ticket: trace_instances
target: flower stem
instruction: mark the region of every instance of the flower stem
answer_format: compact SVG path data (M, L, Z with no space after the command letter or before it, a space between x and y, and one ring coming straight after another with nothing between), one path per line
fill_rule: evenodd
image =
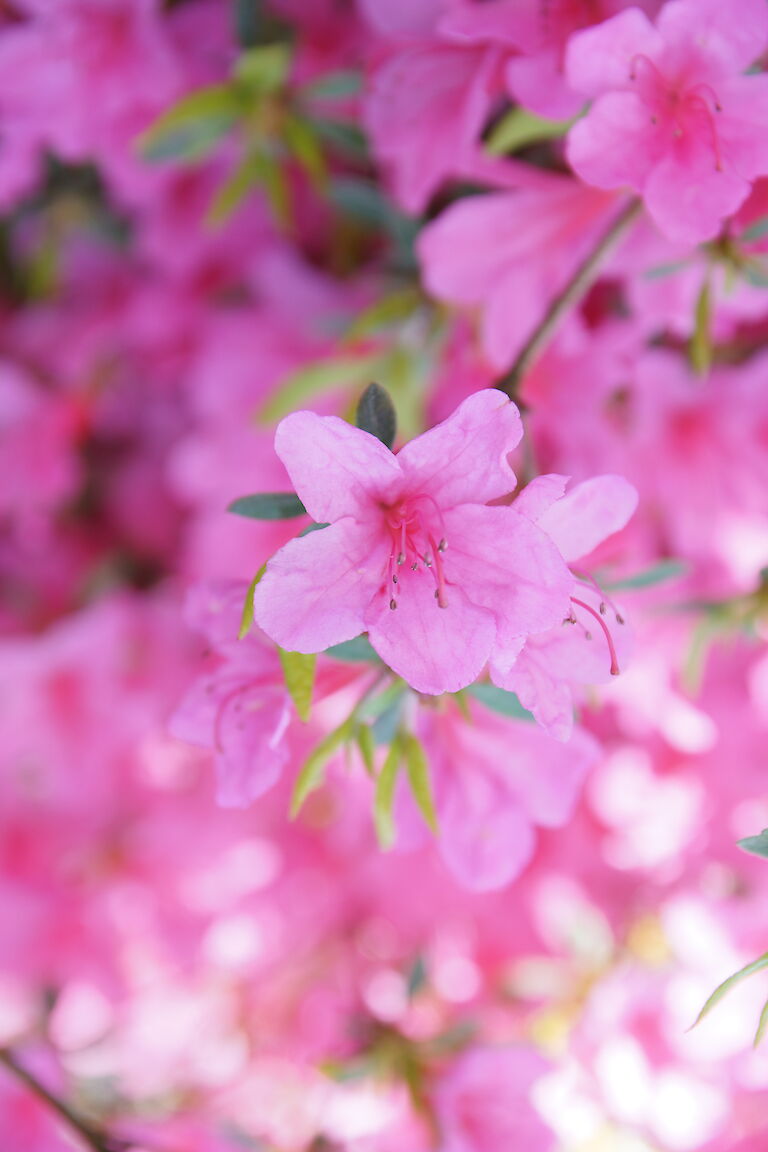
M561 292L551 303L539 324L528 339L510 368L497 382L495 387L514 398L522 378L531 367L554 333L560 322L570 309L578 303L591 285L605 257L631 227L642 209L642 201L638 198L632 198L601 236L595 247L579 265Z
M78 1115L66 1104L45 1087L30 1070L21 1063L15 1053L10 1048L0 1048L0 1064L52 1111L58 1115L80 1139L86 1148L93 1152L125 1152L131 1145L125 1141L111 1136L92 1126L89 1122Z

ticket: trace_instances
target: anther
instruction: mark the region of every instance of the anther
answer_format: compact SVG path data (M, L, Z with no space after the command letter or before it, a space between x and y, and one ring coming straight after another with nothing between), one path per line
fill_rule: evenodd
M431 568L432 566L432 560L430 556L425 554L424 559L424 563L427 568Z
M625 621L623 617L617 612L615 615L616 622L620 625L624 625Z
M397 607L397 601L393 598L389 601L389 606L391 610L395 610Z
M393 584L397 584L398 583L398 579L397 574L393 574L392 579Z
M411 570L413 571L417 571L418 569L418 564L419 563L415 562L411 564Z
M601 601L599 607L600 614L604 616L606 614L607 608L605 601Z
M447 550L448 544L446 539L442 538L438 545L438 551L443 553Z
M402 565L405 561L406 558L404 553L401 551L398 555L396 561L398 565Z
M585 638L588 642L592 640L592 634L589 630L585 631Z

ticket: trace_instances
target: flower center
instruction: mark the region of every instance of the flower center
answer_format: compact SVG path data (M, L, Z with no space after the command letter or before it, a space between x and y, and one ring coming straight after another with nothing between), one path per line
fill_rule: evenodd
M405 497L392 505L383 505L384 523L392 541L381 591L390 596L389 605L392 610L397 609L398 597L403 587L401 578L404 569L416 573L430 573L435 583L435 598L439 607L444 608L448 606L443 556L448 546L442 514L435 500L426 494Z
M722 171L722 156L716 118L722 107L714 90L709 84L702 82L687 87L683 81L671 82L665 78L655 63L645 54L637 54L631 59L629 78L637 88L639 95L651 109L651 121L654 125L660 123L666 124L671 130L673 140L691 139L703 134L706 138L714 156L715 168Z

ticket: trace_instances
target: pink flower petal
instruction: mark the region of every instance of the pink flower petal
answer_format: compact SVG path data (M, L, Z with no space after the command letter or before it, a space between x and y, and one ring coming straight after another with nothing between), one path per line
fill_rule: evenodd
M665 42L643 12L633 7L597 25L575 33L571 38L567 47L565 61L566 75L571 87L589 97L594 98L607 91L627 86L630 81L633 59L640 55L651 57L662 51Z
M299 411L285 418L278 426L275 437L275 449L286 468L296 491L312 518L319 522L332 522L346 516L364 519L379 495L389 490L400 479L401 471L396 457L375 437L336 417L322 417L307 411Z
M694 47L710 66L715 60L724 73L743 71L759 57L768 45L768 7L763 0L739 0L738 11L722 0L675 0L662 6L657 21L658 31L669 44L690 54Z
M624 527L635 511L638 501L637 490L621 476L609 474L592 478L571 488L562 499L556 501L539 518L538 524L552 539L565 559L571 562L589 554L602 541Z
M574 172L589 184L606 189L628 186L640 190L653 165L663 154L664 142L658 126L653 124L647 107L634 92L619 91L606 94L597 100L586 117L576 123L569 133L566 146L567 159Z

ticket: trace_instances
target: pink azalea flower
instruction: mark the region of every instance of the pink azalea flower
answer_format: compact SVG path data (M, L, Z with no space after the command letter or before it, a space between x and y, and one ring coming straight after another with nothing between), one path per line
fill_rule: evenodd
M560 621L567 612L572 580L555 546L537 526L511 508L486 505L513 490L516 481L506 457L522 437L518 409L496 390L483 390L469 397L448 420L410 442L395 455L373 436L338 419L300 411L284 419L276 432L276 449L311 517L331 526L289 543L272 558L254 596L255 618L266 634L286 649L316 653L368 630L370 641L383 660L417 690L429 694L457 691L475 680L494 650L517 645L520 637Z
M573 729L573 686L605 682L618 673L628 657L629 637L623 618L610 599L586 573L578 568L571 595L572 614L554 628L528 638L513 664L497 659L491 663L491 677L498 686L514 692L545 729L558 740L569 740ZM532 482L515 501L515 508L535 521L551 537L568 563L575 565L605 539L625 526L637 506L637 492L623 477L605 475L578 484L562 495L566 482L564 477L544 476Z
M566 70L571 86L594 100L591 110L570 132L567 148L569 162L582 179L601 188L631 187L643 196L647 209L659 228L670 238L696 244L717 234L723 218L733 213L750 193L750 180L768 171L768 76L743 75L745 69L764 51L768 38L768 9L762 0L743 0L736 14L717 0L674 0L663 7L654 26L640 10L631 8L598 26L573 35L567 51Z
M598 758L598 744L584 731L576 731L566 751L531 723L514 722L471 701L471 723L454 706L438 713L431 709L421 710L418 731L428 755L440 831L436 845L448 869L462 887L478 892L501 888L515 880L529 863L535 850L538 827L562 827L572 816L585 774Z
M530 1103L530 1089L548 1069L546 1062L534 1049L521 1047L477 1047L460 1057L439 1085L436 1094L437 1111L443 1135L440 1152L498 1152L502 1149L519 1149L528 1152L546 1152L554 1146L554 1135Z
M616 197L563 178L545 187L469 197L454 204L420 232L417 249L427 290L440 300L480 311L481 340L486 357L499 369L506 369L542 316L552 298L560 291L617 210Z
M291 704L284 686L277 652L253 632L241 642L236 639L243 591L238 586L199 587L190 594L186 611L190 625L203 633L216 651L215 666L193 684L171 720L170 732L179 738L202 747L215 749L217 778L217 801L223 807L244 807L268 790L279 778L290 756L284 737L291 719Z

